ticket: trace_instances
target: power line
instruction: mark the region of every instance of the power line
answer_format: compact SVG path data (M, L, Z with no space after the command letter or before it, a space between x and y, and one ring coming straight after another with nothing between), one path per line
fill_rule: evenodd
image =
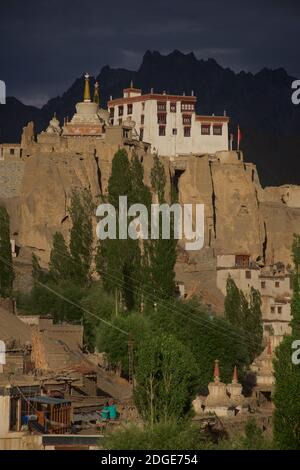
M144 288L138 287L140 288L128 287L128 285L126 289L133 293L137 293L142 292L146 299L150 299L151 302L155 302L159 305L172 312L172 313L176 313L198 325L203 327L204 326L213 331L218 331L229 339L233 339L243 345L248 344L249 349L256 350L251 339L247 332L243 332L245 336L242 338L233 332L228 332L228 330L220 325L212 325L210 320L205 320L207 319L198 317L196 319L186 314L177 308L169 302L164 300L158 300L156 296L152 293L148 293ZM111 278L117 284L119 288L123 288L123 281L120 277L116 277L111 274L105 270L103 270L106 274L106 276ZM37 282L47 289L55 293L55 291L39 281ZM70 260L76 265L79 263L70 256L69 260ZM66 258L68 257L65 254L57 250L60 255ZM83 310L85 309L70 301L74 306L77 306ZM129 276L126 276L136 282L137 280ZM65 297L58 293L56 294L64 298ZM67 302L69 300L65 298ZM95 315L90 312L86 312ZM201 314L202 312L199 310Z

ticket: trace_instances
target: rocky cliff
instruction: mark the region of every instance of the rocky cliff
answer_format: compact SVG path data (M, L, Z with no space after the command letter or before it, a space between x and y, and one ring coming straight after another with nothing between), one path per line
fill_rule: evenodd
M205 205L205 247L199 251L185 251L183 242L179 243L176 270L178 280L184 282L187 294L198 293L203 295L209 303L221 308L222 298L216 288L216 258L218 254L250 254L252 259L259 259L267 264L280 261L286 264L291 262L290 254L293 233L300 233L300 187L292 186L273 187L262 189L255 165L244 163L242 154L235 152L219 152L213 157L207 155L197 156L193 155L163 160L168 180L166 191L170 192L171 178L178 187L179 199L181 203L201 203ZM53 233L60 231L68 238L70 224L67 210L73 189L90 188L97 203L99 196L106 193L113 155L118 147L101 142L94 152L87 151L79 153L69 151L64 153L46 153L36 150L23 161L23 177L14 196L2 199L10 212L12 235L20 251L17 261L28 261L32 251L36 252L44 264L48 263ZM152 154L143 154L142 158L145 171L145 182L149 184L153 158ZM133 151L128 147L129 155Z

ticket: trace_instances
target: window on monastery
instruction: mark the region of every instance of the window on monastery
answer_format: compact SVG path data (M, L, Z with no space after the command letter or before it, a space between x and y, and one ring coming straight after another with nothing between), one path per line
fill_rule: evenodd
M157 102L157 110L161 112L165 112L167 111L166 106L166 102Z
M175 135L177 135L177 128L173 128L172 130L172 134Z
M271 306L271 313L275 313L275 307L273 306Z
M187 115L183 114L182 119L183 117L183 125L191 125L191 115Z
M213 125L213 135L222 135L222 125Z
M190 137L191 135L191 128L189 127L184 127L184 137Z
M14 155L15 154L15 150L14 149L10 149L10 155Z
M247 270L246 269L245 274L246 279L251 279L251 271L249 270Z
M267 282L263 281L261 283L261 288L265 289L264 288L266 287L266 283Z
M118 109L118 114L119 116L123 116L124 110L123 104L122 106L119 106Z
M280 305L277 310L278 314L281 314L282 312L282 308Z
M118 124L121 125L122 125L122 119L118 119Z
M170 105L170 112L176 113L176 102L171 102Z
M278 288L280 287L280 282L278 281L275 282L275 287Z
M201 127L201 134L204 135L210 135L210 127L212 127L208 124L202 124Z
M141 116L141 125L145 125L144 124L145 117L143 113Z
M132 114L133 110L133 105L132 104L128 104L127 107L127 113L128 115Z
M123 137L124 139L128 139L129 135L129 130L127 129L123 129Z
M142 127L140 130L140 140L143 141L144 131L144 130Z
M164 125L160 125L159 128L159 136L165 136L166 134L166 129Z
M158 124L166 124L166 121L167 115L163 113L159 113L157 116L158 122Z
M142 109L144 112L145 108L145 102L142 102Z
M193 103L185 102L181 102L181 111L192 111L190 112L194 111L194 105Z
M113 106L111 109L110 107L110 117L113 118L114 116L114 112L115 110Z
M235 267L240 268L248 268L249 266L249 255L236 255L235 258Z

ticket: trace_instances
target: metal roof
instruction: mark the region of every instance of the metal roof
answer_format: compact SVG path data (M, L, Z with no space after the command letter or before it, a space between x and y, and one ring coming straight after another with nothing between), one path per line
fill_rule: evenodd
M31 397L27 399L31 402L48 404L57 405L55 404L71 403L71 400L63 399L56 398L47 396L41 396L37 397Z

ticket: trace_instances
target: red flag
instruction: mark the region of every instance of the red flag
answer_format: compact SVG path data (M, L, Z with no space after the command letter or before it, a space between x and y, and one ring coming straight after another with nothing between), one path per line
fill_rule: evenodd
M238 151L240 147L240 143L242 139L242 134L239 126L238 125L238 129L237 142L237 147Z

